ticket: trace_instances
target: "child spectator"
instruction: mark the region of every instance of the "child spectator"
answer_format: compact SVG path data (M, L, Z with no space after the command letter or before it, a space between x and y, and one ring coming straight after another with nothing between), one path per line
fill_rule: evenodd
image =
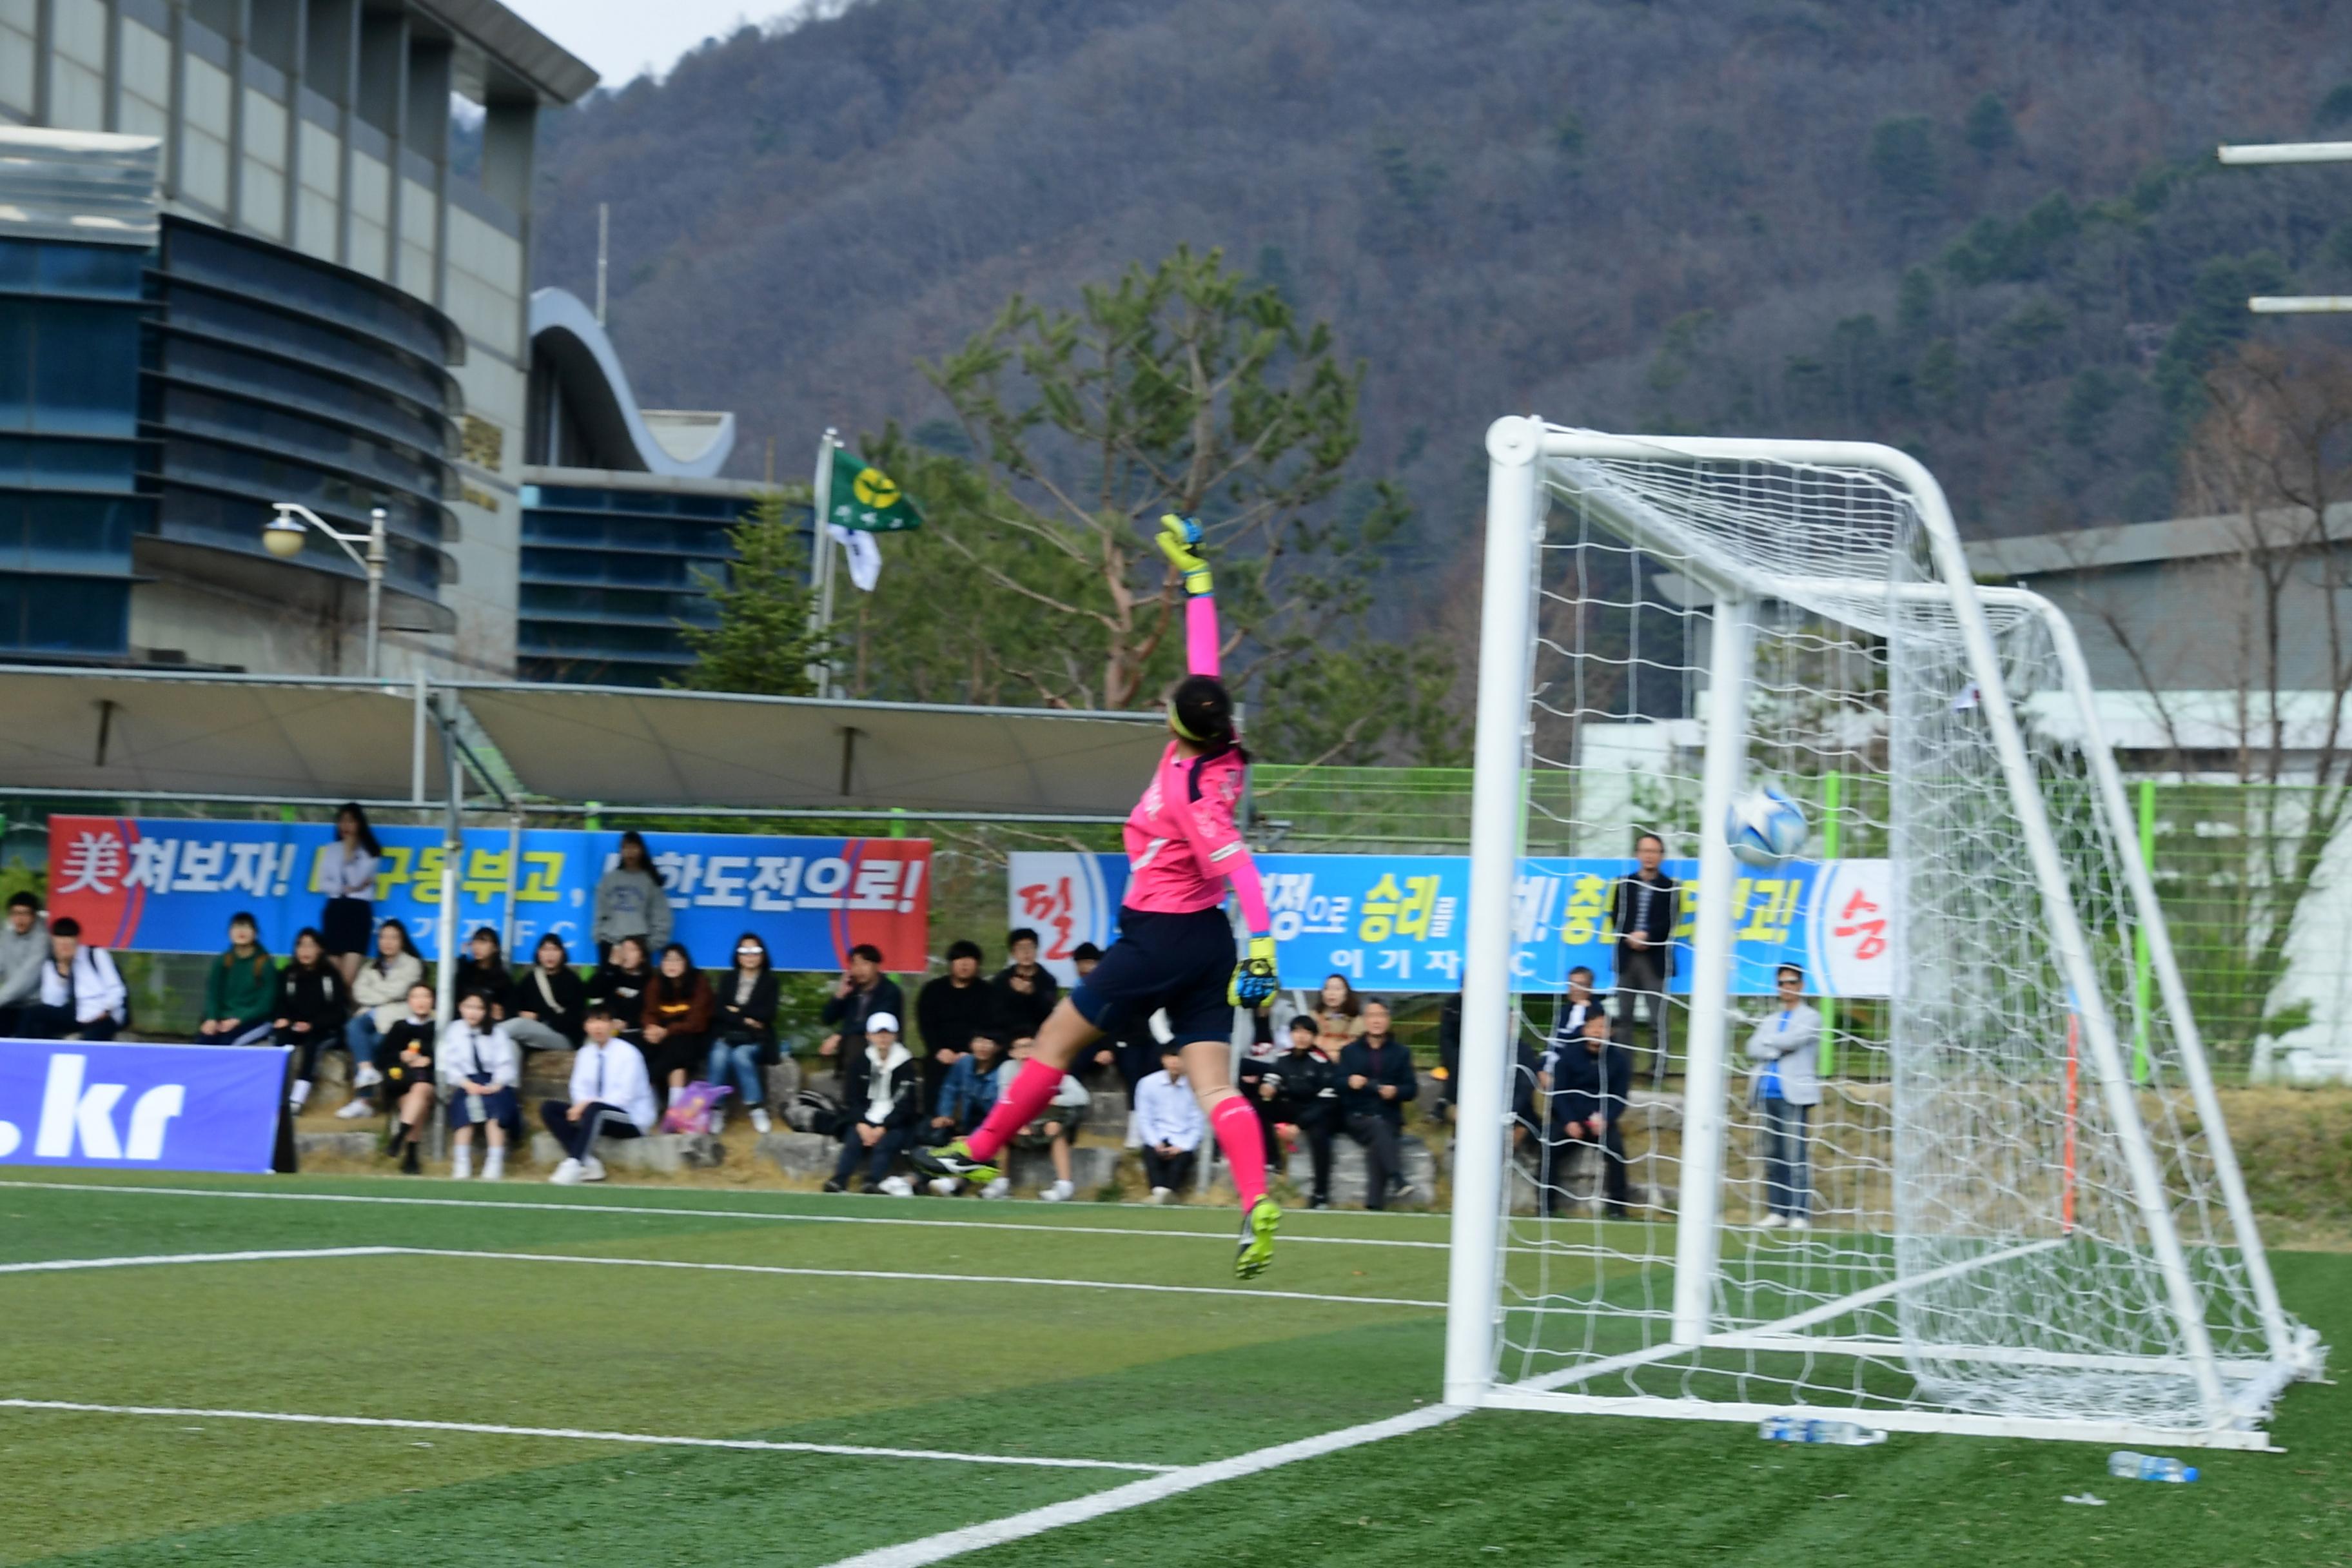
M376 870L383 850L358 804L347 803L337 812L335 838L319 852L315 868L316 885L328 895L319 929L325 952L349 989L370 950Z
M667 945L673 920L660 873L654 864L643 837L634 829L621 834L616 863L601 877L594 893L592 934L602 961L623 938L635 937L648 954Z
M1564 1193L1566 1163L1570 1149L1579 1142L1599 1145L1603 1162L1605 1212L1612 1219L1627 1216L1628 1186L1622 1121L1629 1101L1633 1068L1629 1050L1612 1042L1612 1022L1605 1011L1595 1007L1586 1015L1581 1046L1557 1052L1545 1082L1550 1092L1551 1149L1549 1155L1553 1173L1545 1184L1544 1214L1551 1215Z
M1313 1015L1318 1024L1318 1045L1327 1058L1336 1060L1347 1046L1365 1031L1361 1005L1346 976L1334 973L1324 981Z
M127 991L107 951L81 945L79 922L71 916L59 916L49 923L49 957L41 969L37 1003L28 1012L25 1031L29 1037L101 1042L112 1040L127 1018Z
M1039 938L1034 930L1019 927L1007 935L1009 964L992 980L997 1024L1015 1039L1034 1037L1059 1000L1059 985L1053 973L1037 963Z
M643 1037L649 1073L665 1107L672 1092L687 1086L691 1072L706 1064L714 1001L706 977L694 965L687 947L674 942L663 950L660 964L646 988Z
M419 1173L419 1145L425 1119L431 1114L436 1094L436 997L434 987L420 979L410 986L402 1016L383 1031L376 1048L375 1064L381 1075L385 1103L394 1117L385 1152L399 1155L404 1173Z
M1151 1204L1161 1205L1177 1199L1192 1177L1199 1146L1207 1126L1192 1089L1183 1076L1181 1051L1171 1047L1163 1051L1161 1068L1139 1080L1136 1089L1135 1117Z
M309 1100L320 1051L341 1039L349 1023L351 995L339 969L330 961L320 931L307 927L297 933L291 957L280 972L273 1027L275 1044L298 1050L295 1077L289 1098L291 1109L299 1114Z
M1341 1050L1337 1068L1340 1080L1337 1100L1346 1132L1367 1151L1366 1208L1376 1211L1384 1209L1391 1188L1403 1185L1400 1140L1403 1105L1417 1097L1418 1082L1409 1051L1389 1034L1390 1014L1385 1004L1374 998L1360 1005L1362 1034Z
M1775 973L1779 1007L1764 1018L1751 1036L1747 1047L1752 1065L1751 1095L1759 1110L1769 1214L1761 1223L1764 1228L1809 1229L1811 1194L1807 1142L1807 1123L1811 1109L1821 1102L1819 1049L1822 1027L1821 1016L1804 1001L1802 971L1794 965L1783 965Z
M583 1019L583 1040L572 1061L567 1101L544 1100L541 1108L543 1124L567 1152L549 1179L557 1185L604 1180L607 1173L594 1151L597 1138L634 1139L654 1127L659 1114L643 1057L635 1046L618 1037L611 1010L601 1005L589 1007Z
M947 949L947 972L923 984L916 1002L916 1024L924 1056L925 1103L938 1107L945 1080L957 1060L970 1049L974 1037L988 1031L993 1025L993 992L979 975L982 950L970 940L958 940Z
M404 922L395 917L386 919L375 933L376 956L361 965L351 987L352 1001L360 1010L348 1021L343 1038L353 1066L352 1099L335 1113L341 1119L356 1119L369 1114L373 1108L372 1090L384 1080L374 1058L381 1036L404 1016L409 988L424 979L424 965L415 952Z
M1292 1125L1309 1146L1313 1172L1312 1209L1328 1209L1330 1205L1330 1183L1337 1118L1337 1089L1334 1065L1319 1047L1318 1021L1312 1014L1299 1013L1290 1019L1288 1050L1275 1058L1259 1079L1258 1094L1277 1124Z
M40 916L39 900L28 890L20 890L9 896L5 923L0 923L0 1037L23 1034L25 1014L37 1003L42 964L51 952L48 931Z
M1032 1150L1044 1149L1049 1152L1056 1178L1039 1197L1045 1202L1068 1201L1075 1196L1072 1142L1084 1124L1091 1096L1074 1075L1066 1074L1043 1115L1031 1121L1015 1138L1019 1147ZM1028 1059L1034 1041L1024 1036L1011 1042L1010 1056L1015 1063Z
M1003 1041L984 1030L971 1037L967 1052L959 1055L943 1079L928 1124L927 1142L936 1147L973 1131L994 1107L1002 1083L1000 1069L1004 1058ZM930 1189L940 1196L952 1195L961 1184L958 1178L942 1176L932 1180Z
M890 1014L877 1013L868 1016L863 1094L855 1101L856 1118L845 1121L841 1134L843 1146L835 1174L824 1186L827 1193L847 1192L849 1180L862 1162L866 1169L863 1192L899 1196L911 1195L912 1185L890 1168L907 1143L919 1116L917 1099L919 1072L912 1055L898 1040L898 1020Z
M781 1059L774 1026L781 991L764 940L748 931L737 940L732 970L718 993L718 1009L707 1067L706 1080L716 1086L733 1085L758 1133L771 1131L772 1121L764 1106L764 1070ZM724 1102L712 1110L710 1130L715 1136L724 1131Z
M259 942L255 916L240 910L231 916L228 926L230 946L207 970L203 1018L198 1026L194 1043L239 1046L261 1043L272 1031L278 977L277 968Z
M484 997L489 1023L502 1023L512 1015L513 984L497 930L485 925L477 929L469 940L467 952L459 963L454 985L457 995L471 994Z
M585 998L589 1006L604 1006L612 1013L624 1037L639 1040L645 1011L645 994L653 975L647 951L639 938L625 937L614 942L591 978Z
M863 1054L856 1046L866 1036L871 1016L881 1012L898 1019L904 1017L903 993L883 971L884 955L871 943L860 943L850 950L845 969L820 1014L820 1021L836 1027L820 1045L819 1056L830 1057L842 1054L845 1041L850 1044L843 1066L845 1100L852 1098L856 1080L863 1076Z
M515 982L509 994L512 1008L507 1030L517 1045L526 1050L567 1050L576 1048L583 1039L587 987L570 963L568 950L560 937L551 932L543 935L535 949L533 964Z
M489 1022L488 1000L479 994L468 992L457 1003L457 1016L445 1032L436 1060L440 1081L450 1090L447 1104L452 1146L451 1179L467 1180L472 1175L471 1144L474 1129L483 1127L488 1145L481 1177L491 1182L502 1178L508 1131L518 1121L515 1086L519 1081L519 1054L504 1027Z

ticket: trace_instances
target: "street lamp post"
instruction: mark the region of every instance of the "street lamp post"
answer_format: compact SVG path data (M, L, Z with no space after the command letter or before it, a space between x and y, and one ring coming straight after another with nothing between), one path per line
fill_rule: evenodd
M382 587L386 559L386 510L381 507L371 509L369 531L365 535L338 531L301 503L272 502L276 514L262 529L262 542L270 554L280 559L290 559L301 551L307 532L313 529L338 543L366 575L368 589L366 644L366 671L371 678L378 677ZM356 547L364 544L365 555Z

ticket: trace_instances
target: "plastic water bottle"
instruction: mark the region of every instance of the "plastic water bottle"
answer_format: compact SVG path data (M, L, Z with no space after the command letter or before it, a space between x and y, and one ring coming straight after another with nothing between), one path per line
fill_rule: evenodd
M1867 1446L1885 1441L1887 1434L1851 1421L1808 1418L1791 1415L1775 1415L1759 1421L1759 1436L1765 1440L1793 1443L1846 1446Z
M2197 1468L2186 1466L2179 1459L2168 1457L2144 1454L2129 1450L2116 1450L2108 1455L2107 1472L2115 1478L2169 1483L2186 1483L2197 1480L2200 1473Z

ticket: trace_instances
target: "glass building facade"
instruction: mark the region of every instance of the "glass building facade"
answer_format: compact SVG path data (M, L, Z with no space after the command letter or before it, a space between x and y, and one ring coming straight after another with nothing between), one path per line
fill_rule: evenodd
M665 488L528 482L523 488L518 649L521 679L593 684L655 686L678 675L692 662L680 626L709 626L718 620L706 584L726 580L734 554L727 531L750 511L752 502L735 487L707 483L689 491L673 480Z

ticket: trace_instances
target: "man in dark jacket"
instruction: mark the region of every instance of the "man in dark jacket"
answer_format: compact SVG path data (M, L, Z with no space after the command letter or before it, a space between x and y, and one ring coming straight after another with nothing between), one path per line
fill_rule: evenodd
M1660 836L1645 831L1635 839L1636 868L1616 882L1611 907L1611 925L1616 934L1616 1037L1630 1047L1637 1011L1645 1012L1651 1026L1654 1077L1663 1083L1668 1060L1667 991L1675 971L1673 932L1677 920L1679 898L1677 884L1659 868L1665 850Z
M1390 1034L1390 1012L1384 1002L1367 998L1361 1008L1363 1033L1343 1048L1337 1069L1339 1081L1336 1098L1344 1130L1367 1151L1366 1208L1384 1210L1391 1188L1402 1186L1402 1155L1399 1143L1403 1105L1417 1097L1418 1081L1409 1050Z
M1338 1128L1338 1093L1336 1068L1318 1047L1317 1020L1311 1013L1299 1013L1290 1020L1288 1048L1262 1067L1254 1088L1254 1101L1273 1122L1293 1124L1308 1144L1313 1168L1312 1208L1329 1208L1333 1140ZM1250 1068L1242 1069L1245 1080Z
M822 1022L835 1027L818 1047L821 1057L840 1057L844 1105L854 1103L866 1078L865 1043L868 1019L876 1013L887 1013L896 1019L905 1016L903 994L898 985L883 972L883 954L874 944L862 943L851 949L846 968L819 1015Z
M1612 1218L1625 1218L1629 1193L1622 1122L1629 1103L1633 1072L1630 1051L1612 1041L1608 1014L1595 1007L1584 1018L1582 1038L1547 1053L1543 1083L1549 1094L1549 1171L1544 1192L1544 1213L1549 1216L1565 1196L1567 1160L1574 1146L1580 1143L1596 1145L1601 1152L1606 1214Z
M971 1051L974 1038L992 1030L995 999L992 988L979 975L982 952L976 942L961 939L949 946L947 973L926 983L917 994L916 1021L923 1058L923 1101L926 1107L939 1106L940 1087L958 1058Z
M1059 999L1058 983L1052 973L1037 963L1038 935L1033 929L1018 928L1009 933L1007 942L1010 963L992 979L997 1026L1012 1039L1034 1038Z

